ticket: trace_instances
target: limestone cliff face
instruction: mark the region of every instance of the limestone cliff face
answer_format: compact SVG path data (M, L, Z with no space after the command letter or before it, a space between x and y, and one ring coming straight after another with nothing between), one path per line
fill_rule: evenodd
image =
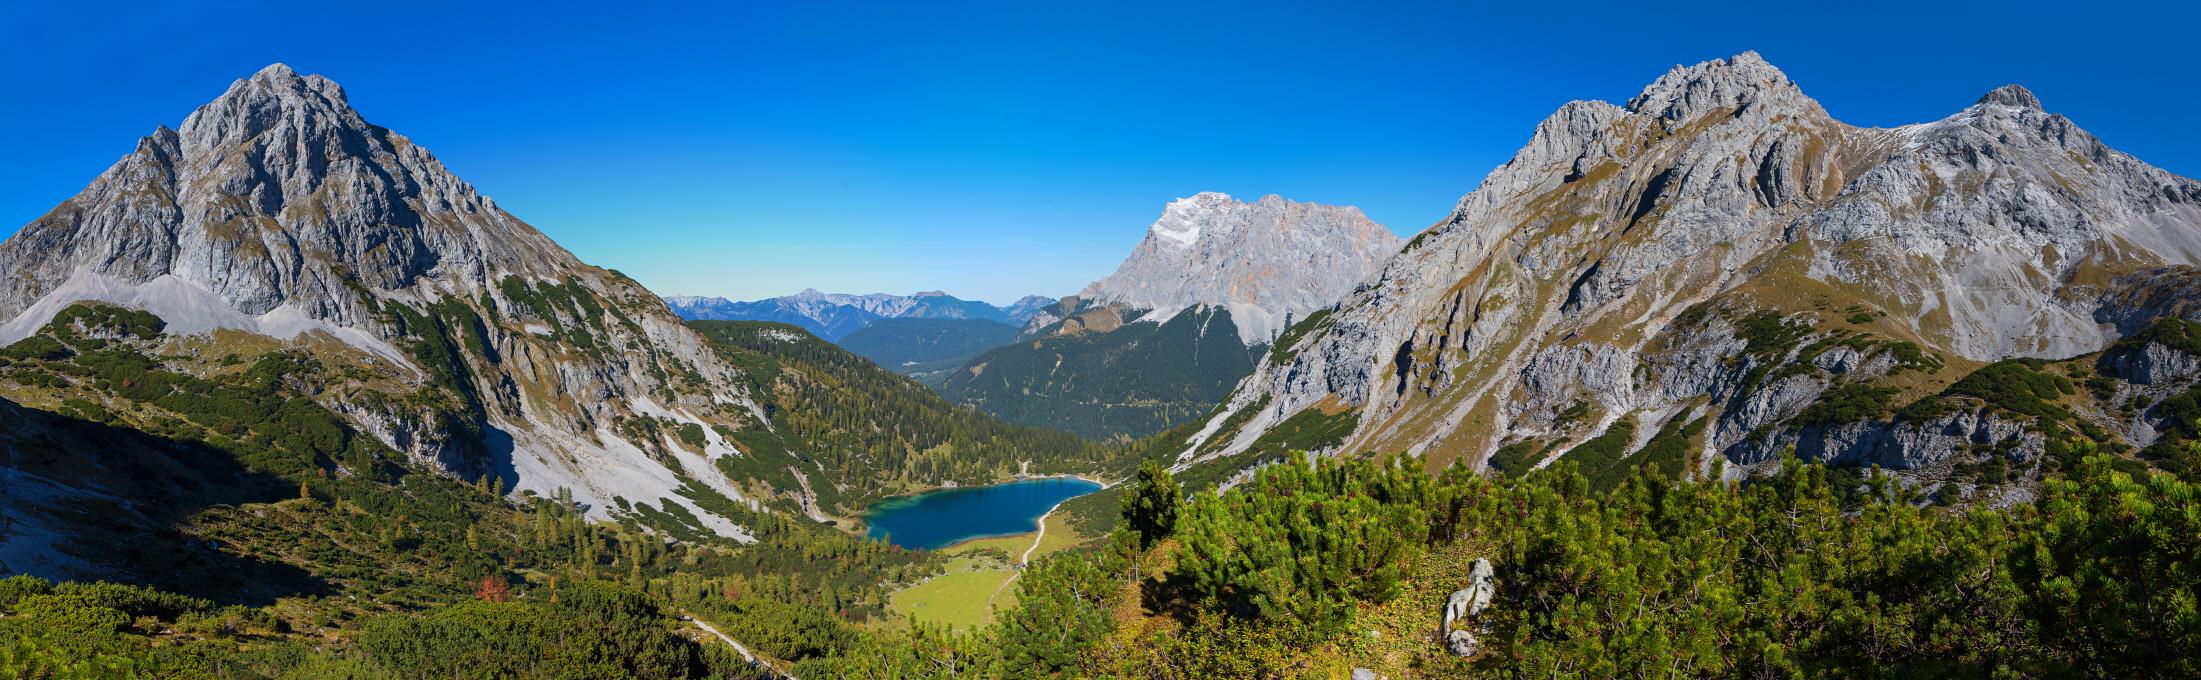
M960 367L928 378L945 397L1013 422L1068 431L1095 438L1142 437L1201 417L1251 369L1255 350L1275 340L1289 321L1325 309L1397 252L1400 238L1353 208L1289 201L1273 195L1248 203L1210 191L1171 202L1116 271L1074 295L1032 310L1017 342L988 351Z
M286 306L307 318L350 327L371 323L376 316L347 284L358 284L371 295L394 294L433 280L481 289L502 275L555 276L578 264L571 255L451 174L426 150L359 117L337 84L276 65L232 85L222 96L193 113L177 130L161 128L79 194L23 229L0 254L7 276L0 283L0 317L13 318L52 292L92 275L134 286L168 275L204 290L242 315L261 316Z
M743 530L674 493L689 478L736 499L740 490L710 460L739 453L707 427L709 444L695 451L640 435L630 422L754 425L762 418L725 363L650 292L618 273L587 265L448 171L430 152L360 116L335 82L275 65L233 85L174 129L160 128L83 190L0 245L0 343L26 336L73 301L99 300L147 309L167 319L171 334L237 329L302 344L332 338L363 351L363 370L389 371L390 382L327 392L319 398L389 445L461 475L509 476L516 489L548 494L564 487L601 515L615 499L683 504L722 533L740 536Z
M1369 220L1357 208L1295 202L1271 195L1249 203L1209 191L1171 202L1143 239L1113 274L1088 286L1077 296L1090 305L1114 305L1150 311L1148 319L1162 323L1179 311L1202 305L1228 309L1244 344L1266 343L1280 334L1289 318L1299 318L1333 303L1397 252L1401 240L1387 229Z
M1317 403L1358 409L1359 426L1341 449L1416 453L1431 465L1478 464L1503 447L1522 444L1538 464L1627 419L1640 446L1666 423L1708 421L1691 445L1699 458L1755 463L1792 444L1805 453L1926 466L1960 441L2001 441L2004 426L1962 417L1892 429L1886 426L1803 426L1796 419L1834 389L1892 388L1895 403L1931 393L1983 363L2010 357L2066 357L2096 350L2157 314L2125 321L2114 311L2125 297L2176 308L2175 294L2135 292L2117 282L2161 268L2201 262L2201 186L2106 147L2016 85L1998 89L1944 120L1892 129L1859 128L1834 120L1777 68L1747 53L1669 71L1625 104L1571 102L1538 125L1526 146L1328 314L1286 334L1303 336L1265 361L1188 446L1187 463L1242 451L1275 425Z

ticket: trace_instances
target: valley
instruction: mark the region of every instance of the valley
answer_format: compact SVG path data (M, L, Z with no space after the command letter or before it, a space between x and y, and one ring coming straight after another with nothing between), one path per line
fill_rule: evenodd
M2201 664L2201 184L2112 148L2017 85L1998 86L1941 119L1886 128L1846 124L1755 51L1672 67L1622 103L1577 100L1520 127L1528 140L1428 228L1406 239L1352 206L1201 191L1166 203L1113 271L1071 294L992 303L946 294L802 293L754 300L664 293L577 255L469 184L414 140L370 122L336 81L276 64L237 80L174 127L160 126L78 192L0 242L0 678L704 678L2195 677Z

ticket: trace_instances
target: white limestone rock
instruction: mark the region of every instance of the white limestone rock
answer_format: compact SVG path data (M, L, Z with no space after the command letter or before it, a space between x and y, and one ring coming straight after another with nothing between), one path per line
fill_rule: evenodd
M1114 273L1086 287L1078 296L1088 303L1152 310L1144 319L1158 324L1185 309L1201 305L1228 308L1245 345L1268 342L1283 331L1286 323L1332 304L1396 253L1402 240L1352 207L1293 202L1271 194L1253 202L1240 202L1223 193L1207 192L1170 202L1145 237Z
M1783 431L1774 446L1798 441L1787 421L1836 385L1882 378L1895 368L1884 354L1838 350L1807 359L1813 370L1750 385L1751 371L1772 359L1751 356L1735 324L1691 309L1778 310L1821 326L1806 342L1820 340L1849 304L1871 311L1876 338L1912 341L1931 356L1984 362L2011 357L2067 357L2097 350L2155 316L2113 311L2134 306L2190 311L2191 267L2201 261L2201 185L2108 148L2017 86L2000 88L1944 120L1892 129L1860 128L1835 120L1786 76L1752 52L1671 70L1625 104L1570 102L1541 123L1519 151L1381 269L1344 296L1324 327L1258 367L1184 448L1180 466L1239 453L1274 425L1318 403L1359 409L1359 425L1339 452L1442 452L1451 464L1478 465L1503 443L1549 437L1561 452L1628 414L1639 414L1639 438L1672 415L1707 405L1717 417L1701 455L1761 461L1770 449L1744 441L1763 427ZM1947 455L1930 449L1998 436L2001 424L1944 422L1879 432L1833 435L1805 448L1836 457L1922 464ZM1580 400L1599 416L1593 427L1554 432L1555 413ZM1961 374L1953 370L1933 377L1945 384Z
M1487 559L1478 558L1472 563L1468 578L1470 585L1453 593L1448 599L1443 615L1441 631L1447 648L1457 656L1466 657L1475 656L1481 649L1481 643L1475 634L1483 630L1475 620L1491 603L1496 594L1494 571Z

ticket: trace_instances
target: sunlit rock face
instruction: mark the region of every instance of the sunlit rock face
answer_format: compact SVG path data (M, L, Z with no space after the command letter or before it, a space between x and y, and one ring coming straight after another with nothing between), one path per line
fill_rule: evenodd
M1267 343L1281 333L1289 318L1300 318L1334 303L1396 253L1402 241L1389 230L1369 220L1358 208L1294 202L1271 194L1253 202L1240 202L1224 194L1209 192L1173 201L1114 273L1088 286L1078 296L1088 303L1151 310L1146 318L1160 323L1180 311L1200 305L1228 308L1245 344Z
M1452 215L1419 235L1288 351L1272 354L1185 445L1185 464L1243 451L1276 425L1316 404L1358 410L1359 425L1340 450L1419 454L1430 466L1481 465L1501 447L1523 445L1529 464L1542 464L1626 419L1634 423L1630 452L1670 426L1707 421L1687 445L1697 464L1760 462L1791 446L1831 458L1909 465L1934 465L1950 446L2003 437L2008 425L1957 416L1890 429L1799 426L1793 420L1837 387L1895 385L1897 401L1931 394L1984 362L2011 357L2064 358L2097 350L2155 316L2116 312L2125 303L2180 309L2175 294L2133 292L2119 281L2201 260L2201 185L2109 148L2017 86L2003 86L1943 120L1888 129L1854 127L1835 120L1782 72L1752 53L1672 69L1624 104L1569 103L1536 126L1525 147L1460 200Z
M317 398L387 445L467 478L496 474L514 488L549 495L565 488L600 517L617 499L684 504L713 530L743 538L744 530L675 493L688 479L738 500L738 489L709 461L739 452L710 428L700 450L634 439L613 426L628 417L744 428L763 419L734 373L652 293L622 274L587 265L451 173L430 152L360 116L337 83L277 64L235 83L175 129L160 128L80 192L0 245L0 343L26 336L74 301L99 300L145 309L164 317L170 333L203 333L225 327L297 342L326 336L361 349L394 379L329 391ZM427 365L418 349L435 337L454 343L444 365Z

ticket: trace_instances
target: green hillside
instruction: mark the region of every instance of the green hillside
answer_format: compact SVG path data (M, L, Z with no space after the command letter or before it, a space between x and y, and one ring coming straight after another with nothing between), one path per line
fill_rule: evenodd
M1242 345L1228 311L1217 307L1182 311L1161 324L1127 321L1114 329L1052 335L991 350L939 379L939 391L954 402L972 405L1009 422L1060 430L1094 438L1135 438L1150 435L1208 413L1252 367L1264 349Z
M888 369L899 373L912 374L956 367L986 351L1013 342L1018 332L1017 328L1000 322L982 319L937 319L912 317L883 319L841 338L837 344Z
M725 357L741 366L772 422L770 431L756 428L726 433L752 455L719 459L732 476L762 480L781 490L800 488L795 469L842 482L842 487L812 484L819 505L829 512L854 514L871 501L948 482L971 484L1003 480L1020 471L1038 473L1103 472L1120 466L1121 447L1086 440L1066 433L1003 423L975 409L956 406L912 379L884 370L874 363L790 325L767 322L695 321L690 324L713 342Z

